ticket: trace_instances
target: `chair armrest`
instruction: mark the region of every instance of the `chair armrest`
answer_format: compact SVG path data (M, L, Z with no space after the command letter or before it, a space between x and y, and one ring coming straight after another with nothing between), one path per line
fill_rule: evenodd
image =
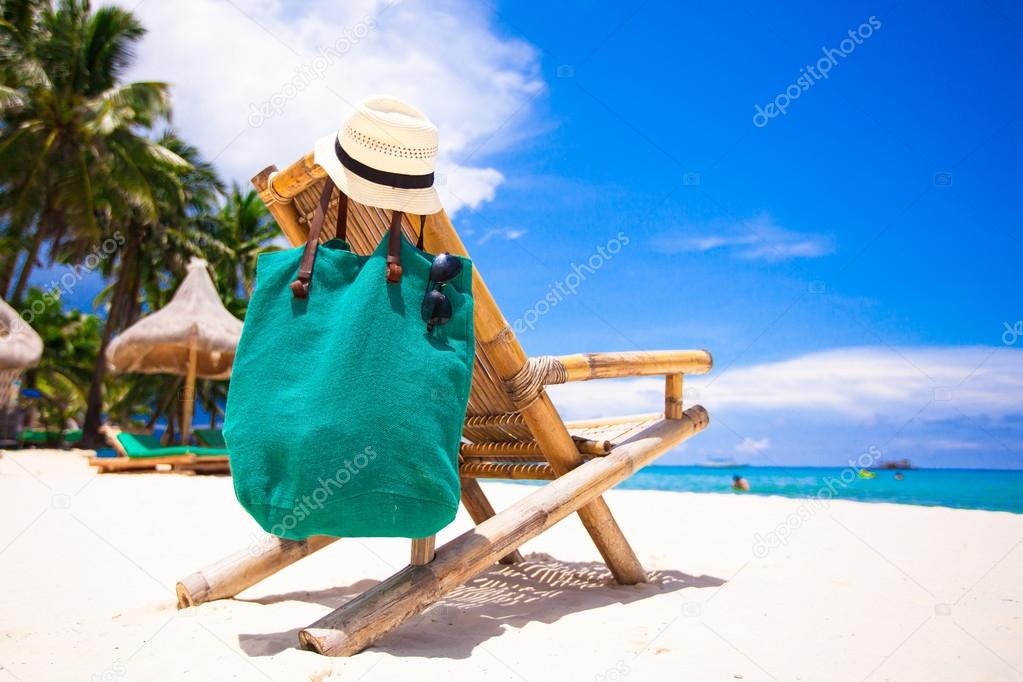
M618 377L684 374L705 374L712 368L713 362L711 354L704 350L669 350L667 351L648 351L592 353L557 356L550 358L554 366L553 370L547 370L545 383L559 383Z
M517 405L527 403L537 395L544 385L595 379L661 375L665 376L665 394L664 413L666 418L676 420L683 418L683 374L704 374L711 369L713 362L711 354L704 350L677 350L673 351L656 351L593 353L558 356L542 356L530 358L516 375L506 383L509 394Z

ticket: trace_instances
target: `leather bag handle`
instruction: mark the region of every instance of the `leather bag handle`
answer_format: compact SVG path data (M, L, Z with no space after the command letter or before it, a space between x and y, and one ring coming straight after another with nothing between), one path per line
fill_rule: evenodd
M388 283L395 284L400 283L402 275L402 270L400 252L400 237L401 223L403 212L393 210L388 237L388 249L386 278ZM420 229L416 245L418 249L424 250L424 240L426 215L420 215Z
M308 297L320 236L332 193L335 188L334 182L327 177L310 228L296 278L290 285L294 298L304 299ZM386 277L388 283L395 284L400 283L402 275L400 234L403 212L393 210L388 237L388 247ZM347 230L348 196L339 191L339 201L337 217L336 235L338 239L346 240ZM421 215L417 247L422 250L424 245L426 215Z
M311 224L296 280L291 283L290 287L295 298L307 298L311 283L312 275L319 243L319 238L330 202L330 198L335 186L332 180L327 178L322 191L317 209ZM347 230L348 196L339 191L339 199L336 228L336 237L345 241Z

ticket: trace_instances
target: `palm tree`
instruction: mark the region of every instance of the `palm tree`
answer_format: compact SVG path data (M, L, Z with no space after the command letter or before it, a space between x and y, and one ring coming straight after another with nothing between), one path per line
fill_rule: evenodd
M201 159L197 150L185 143L171 131L159 139L159 145L185 162L174 175L156 174L150 179L156 213L152 218L140 208L132 211L124 227L124 242L113 257L103 262L101 271L112 283L98 297L108 310L98 357L102 359L114 334L133 323L146 310L156 310L165 304L184 275L190 257L210 251L229 251L217 238L217 225L214 212L222 186L211 165ZM106 364L101 361L96 364L89 387L86 414L83 427L83 444L98 444L103 401L103 389Z
M146 133L160 119L169 116L169 92L167 84L152 82L120 83L120 78L132 60L134 45L145 31L131 13L111 6L92 11L88 0L60 0L55 9L49 0L0 0L0 162L0 218L5 243L26 251L9 299L15 306L23 296L30 275L45 247L50 259L79 260L128 215L154 220L158 209L152 178L178 173L188 165L178 156ZM19 260L19 250L5 249L6 257L0 265L0 286L9 287Z
M244 192L235 182L217 216L216 233L218 248L208 250L207 256L218 284L218 290L228 309L239 317L243 317L255 284L256 266L259 254L281 248L271 243L280 234L275 223L255 190Z

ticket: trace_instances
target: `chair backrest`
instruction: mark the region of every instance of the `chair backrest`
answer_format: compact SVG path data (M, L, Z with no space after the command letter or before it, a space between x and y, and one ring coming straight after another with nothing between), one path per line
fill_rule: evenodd
M517 414L518 409L506 390L506 381L522 369L526 362L526 355L475 267L473 281L476 345L476 361L467 412L466 437L472 440L504 441L530 439L530 431ZM282 171L273 166L266 168L251 181L293 246L304 244L326 177L325 172L309 154ZM355 252L366 254L371 253L389 229L391 212L349 201L347 238ZM424 240L425 250L432 253L444 251L469 256L445 212L427 216ZM336 195L331 201L320 241L332 239L338 206ZM414 242L419 232L419 217L406 215L401 223L406 235ZM555 411L552 417L560 420Z

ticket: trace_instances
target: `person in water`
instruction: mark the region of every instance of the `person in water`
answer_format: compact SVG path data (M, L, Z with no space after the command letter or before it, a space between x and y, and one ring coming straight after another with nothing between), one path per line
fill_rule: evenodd
M897 472L894 477L896 481L897 480L900 481L904 480L904 476L902 472Z
M733 482L732 486L733 490L746 492L750 490L750 486L746 479L738 475L733 475Z

